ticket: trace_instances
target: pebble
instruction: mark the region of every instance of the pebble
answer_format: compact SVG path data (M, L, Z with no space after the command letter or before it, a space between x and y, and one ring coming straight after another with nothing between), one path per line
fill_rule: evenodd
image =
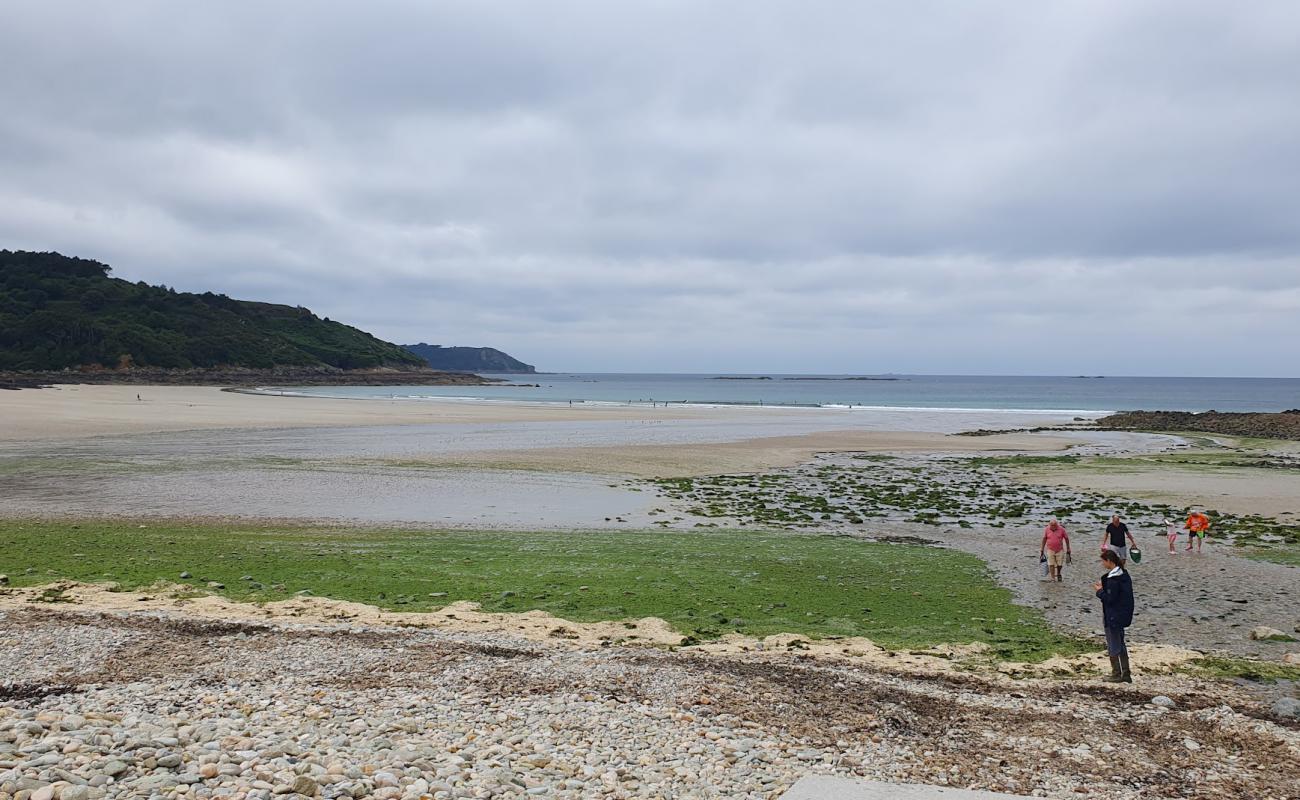
M1161 695L1157 695L1150 700L1150 703L1155 706L1163 708L1173 708L1177 705L1172 699L1167 696Z
M1250 630L1249 639L1257 641L1295 641L1293 637L1279 629L1267 626L1258 626Z
M466 798L777 798L798 778L811 772L1062 796L1087 779L1092 798L1136 799L1133 787L1113 777L1114 746L1085 744L1064 732L1101 729L1119 714L1134 722L1160 713L1150 706L1117 707L1088 698L1063 699L1028 688L1009 692L947 684L852 666L817 666L794 655L752 655L726 662L756 678L751 685L731 672L706 669L702 659L645 649L581 649L527 642L502 635L291 625L292 636L272 633L243 638L234 630L209 637L202 660L177 658L167 671L125 669L119 680L103 672L106 653L179 653L193 645L155 623L114 628L111 618L93 625L14 625L17 679L36 684L44 663L67 664L96 677L73 692L17 703L0 700L0 800L88 800L160 796L172 800L349 800L462 800ZM997 708L985 728L966 728L970 744L909 724L930 703L958 715L979 707ZM1185 735L1212 725L1257 724L1222 705L1209 717L1162 713L1160 725L1191 751L1202 746ZM1028 712L1059 723L1058 740L1006 727L1005 720ZM1211 765L1226 786L1257 779L1253 763L1238 768L1220 758ZM1136 763L1135 774L1171 774L1172 761ZM767 659L792 671L776 674L791 686L762 680ZM812 707L791 702L800 697L819 701L817 726L802 725ZM869 698L853 711L833 704L836 697ZM1167 758L1169 747L1138 748L1149 757ZM787 707L788 720L775 723L771 708ZM1174 707L1160 694L1150 700L1155 707Z

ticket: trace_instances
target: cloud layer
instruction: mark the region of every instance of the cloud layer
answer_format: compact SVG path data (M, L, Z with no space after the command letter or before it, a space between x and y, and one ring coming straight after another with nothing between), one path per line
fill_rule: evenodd
M1258 2L1247 14L1227 3L1167 2L990 3L566 2L187 3L183 2L65 3L54 0L11 8L1 29L0 244L98 257L124 277L304 305L394 340L497 345L545 368L602 370L1214 374L1297 374L1289 354L1300 335L1300 15L1292 2Z

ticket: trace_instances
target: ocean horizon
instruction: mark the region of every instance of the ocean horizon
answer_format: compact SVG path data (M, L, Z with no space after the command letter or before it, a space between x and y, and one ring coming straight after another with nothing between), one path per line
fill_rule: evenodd
M1300 408L1300 378L1219 378L1169 377L911 375L905 374L679 373L560 373L485 375L503 381L493 386L426 386L266 387L295 394L363 399L608 404L654 404L944 411L1002 411L1095 414L1129 410L1272 412Z

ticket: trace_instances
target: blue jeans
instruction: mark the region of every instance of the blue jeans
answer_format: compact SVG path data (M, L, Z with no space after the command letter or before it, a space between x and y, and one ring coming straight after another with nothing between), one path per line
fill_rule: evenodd
M1121 627L1104 626L1108 656L1116 657L1127 654L1125 639L1125 629Z

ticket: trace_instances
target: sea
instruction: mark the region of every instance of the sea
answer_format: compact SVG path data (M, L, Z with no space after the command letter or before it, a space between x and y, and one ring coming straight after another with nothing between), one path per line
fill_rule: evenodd
M682 404L692 405L975 412L1000 411L1075 413L1090 416L1122 410L1273 412L1300 408L1300 378L1209 378L1181 377L885 375L548 373L524 375L488 375L502 382L491 386L267 387L276 392L317 396L419 401L506 402L619 405Z

